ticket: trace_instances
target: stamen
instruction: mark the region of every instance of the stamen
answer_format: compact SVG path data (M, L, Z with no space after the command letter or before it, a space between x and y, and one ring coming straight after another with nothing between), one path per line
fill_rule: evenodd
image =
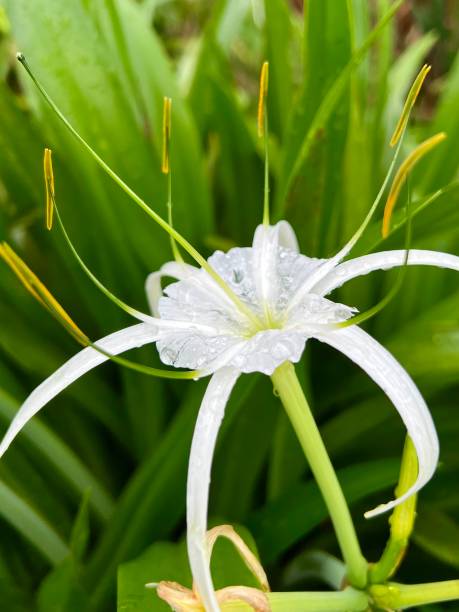
M56 215L60 229L69 248L74 257L81 268L88 277L103 294L117 306L131 316L145 322L151 321L152 317L149 315L141 312L125 303L125 302L113 294L94 274L82 260L69 236L59 211L53 190L49 192L52 209L56 211ZM49 159L51 164L51 150L45 148L45 155L48 150ZM52 164L51 166L51 173L52 171Z
M415 148L402 163L395 176L386 203L383 216L382 235L384 239L388 236L390 229L390 223L393 211L402 186L407 176L420 159L446 138L446 134L441 132L426 140Z
M47 103L70 132L90 154L97 163L124 192L165 231L178 242L202 268L206 271L238 309L242 313L248 318L257 329L263 326L253 311L246 306L198 251L166 221L157 213L147 205L145 201L132 190L92 148L65 117L32 72L23 54L18 52L16 56Z
M0 246L0 255L30 293L66 330L75 340L85 347L91 347L115 363L141 373L157 377L177 379L195 379L200 377L200 372L196 371L179 372L159 369L136 363L126 359L109 353L91 341L87 335L78 327L65 310L27 265L5 241Z
M403 138L411 112L413 106L426 75L429 71L425 65L416 78L409 92L392 140L396 147L388 170L378 193L369 211L361 224L351 238L337 254L326 261L320 266L311 275L294 297L289 306L289 310L308 292L319 282L340 262L350 253L368 226L374 215L384 194L397 161L402 146Z
M269 63L265 61L263 64L260 75L260 81L258 107L258 136L264 138L264 194L263 217L263 225L269 225L270 221L269 198L269 146L268 139L269 135L268 122L268 115L266 103L268 91L269 71Z
M405 241L405 256L402 266L399 270L395 283L386 295L376 304L364 312L360 313L348 320L337 324L336 327L343 328L363 323L382 311L396 296L401 289L407 268L409 253L411 247L412 233L411 197L411 191L408 185L407 218Z
M53 214L54 208L53 203L55 195L55 191L54 176L52 162L52 153L51 149L45 148L43 161L44 169L45 186L46 194L46 226L48 230L52 230L53 220Z
M411 111L416 101L423 83L427 75L431 69L430 65L425 64L421 69L411 87L407 97L400 117L390 141L390 145L391 147L395 146L401 137L407 125Z

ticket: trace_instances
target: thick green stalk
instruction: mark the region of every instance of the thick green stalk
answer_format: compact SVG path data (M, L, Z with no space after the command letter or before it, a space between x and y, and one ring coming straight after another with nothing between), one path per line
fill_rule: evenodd
M314 419L296 375L294 366L288 362L279 367L272 376L272 380L296 433L327 506L347 568L349 582L354 586L360 588L365 587L367 578L367 563L362 554L348 506Z
M440 582L411 585L406 585L391 583L384 585L375 585L370 588L370 595L375 604L385 609L387 608L401 610L412 608L433 603L449 601L455 600L459 600L459 580L452 580Z
M350 587L340 592L305 592L267 593L267 595L272 612L320 612L362 612L368 609L368 598L366 594ZM224 603L221 608L225 612L240 612L253 610L249 605L239 601Z

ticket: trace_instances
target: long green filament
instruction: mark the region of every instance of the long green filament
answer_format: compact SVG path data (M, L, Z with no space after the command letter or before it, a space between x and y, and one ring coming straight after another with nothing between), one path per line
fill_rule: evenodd
M325 277L327 273L333 269L342 259L349 254L368 226L376 211L382 198L396 164L400 152L410 113L419 92L419 87L414 87L419 79L419 74L412 87L408 96L410 103L402 113L403 121L401 125L401 131L394 143L396 146L391 163L377 195L373 203L363 221L351 238L337 254L328 260L314 272L302 286L288 306L287 311L291 309L299 300L306 293L312 289L316 283Z
M412 109L420 92L421 87L430 68L424 65L412 85L406 99L405 104L390 143L390 147L397 145L388 171L381 187L373 204L363 222L351 239L340 253L346 251L346 254L361 236L367 227L377 208L394 169L401 147ZM444 136L437 135L435 142L436 145L438 138L442 139ZM407 174L405 173L402 178L406 178Z
M376 304L364 312L360 313L348 320L337 324L337 328L345 328L354 325L361 324L374 316L383 310L396 296L402 287L407 268L412 239L411 191L408 187L407 218L405 241L405 256L401 267L398 272L397 277L395 282L387 294Z
M172 173L169 169L167 180L168 180L168 198L167 202L168 220L169 226L173 227L172 202ZM174 238L170 235L170 240L171 248L175 261L179 263L184 263L183 257L181 255L176 242Z
M264 194L263 217L263 224L266 226L270 224L270 212L269 195L270 191L269 180L269 143L268 134L269 136L268 127L268 118L267 109L265 109L264 126L264 152L265 156L264 165Z
M42 295L42 303L56 320L63 326L66 331L76 339L83 346L92 348L117 364L140 373L155 377L170 379L197 379L201 374L197 371L189 371L183 372L181 371L167 370L151 367L143 364L139 364L127 359L111 354L100 347L86 336L80 336L76 334L73 325L69 322L57 312L54 306L54 300L50 301L47 297Z
M328 509L347 568L349 583L358 588L364 588L367 580L367 563L362 554L348 506L318 429L295 372L294 366L290 362L286 362L276 369L271 378L297 435Z
M244 304L219 275L208 263L205 259L194 247L166 221L157 213L147 205L145 201L132 190L92 148L65 117L37 79L32 72L23 54L18 52L17 58L23 66L37 88L43 97L65 126L90 154L98 164L123 191L163 229L203 268L241 312L250 320L255 327L255 329L259 329L261 324L257 316Z
M163 139L162 160L161 169L163 173L167 175L167 201L168 223L173 229L172 202L172 173L170 147L171 143L172 121L172 99L168 97L164 97L163 106ZM170 240L171 248L175 261L179 263L183 263L183 259L178 249L175 239L170 235Z
M116 296L98 279L81 258L76 249L67 232L58 208L54 199L53 198L56 217L60 228L69 249L80 267L88 277L101 292L117 306L128 314L141 320L145 320L149 318L149 315L143 313L125 303L125 302Z
M89 346L106 357L110 360L122 366L137 372L151 376L160 378L171 379L195 380L200 377L200 372L195 370L191 371L183 371L167 370L136 363L124 358L110 353L101 348L95 343L89 341L87 346Z
M91 341L87 335L78 327L65 310L27 265L11 248L5 243L0 246L0 255L9 266L29 292L78 343L85 347L91 347L109 359L132 370L156 377L179 379L194 379L200 377L200 372L196 371L182 372L163 370L140 364L135 363L107 352Z

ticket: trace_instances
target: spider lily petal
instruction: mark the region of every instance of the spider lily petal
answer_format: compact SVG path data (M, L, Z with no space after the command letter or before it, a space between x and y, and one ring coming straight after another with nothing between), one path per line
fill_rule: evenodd
M218 433L230 394L239 376L239 372L235 368L225 367L214 374L208 386L201 405L195 427L190 453L187 486L187 536L188 554L191 568L196 587L206 612L219 612L220 608L214 590L210 570L210 552L207 540L207 514L211 469L214 450Z
M405 264L406 250L394 250L390 251L379 252L355 258L340 264L313 288L313 291L321 295L325 295L331 292L350 280L359 276L365 275L377 270L387 270L391 268L401 266ZM459 257L451 254L428 250L424 250L410 249L406 263L408 265L415 265L432 266L459 271Z
M273 226L263 224L258 226L255 232L252 248L252 255L253 277L255 283L258 300L262 305L266 321L270 323L270 309L275 303L279 290L279 282L277 270L277 266L279 254L279 248L282 247L298 253L299 250L297 240L292 228L288 222L282 221Z
M195 267L189 264L182 262L171 261L164 264L159 271L153 272L149 274L146 280L145 287L147 297L150 309L155 316L159 316L158 302L162 294L161 279L164 277L170 277L179 280L183 280L188 277L189 277L192 272L197 271Z
M317 339L328 344L344 354L362 368L381 388L393 403L405 424L416 450L419 464L419 470L417 479L413 486L400 497L393 501L379 506L364 515L369 518L389 510L402 502L415 493L427 483L434 473L438 459L439 447L436 431L428 409L421 395L413 381L402 367L388 351L369 335L357 326L344 329L331 331L316 335Z
M2 456L19 432L36 413L63 390L86 373L109 359L110 355L118 355L123 352L149 344L157 341L161 333L161 328L172 327L171 323L159 321L154 325L141 323L122 329L103 338L96 343L98 347L109 354L105 355L91 347L87 347L75 355L36 388L25 401L13 419L0 445L0 456Z

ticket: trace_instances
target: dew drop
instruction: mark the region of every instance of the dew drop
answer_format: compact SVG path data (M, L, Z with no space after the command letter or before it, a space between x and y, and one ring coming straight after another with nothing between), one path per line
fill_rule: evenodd
M278 342L272 347L271 352L272 356L276 359L285 359L289 356L290 352L289 348L285 343L281 342Z

